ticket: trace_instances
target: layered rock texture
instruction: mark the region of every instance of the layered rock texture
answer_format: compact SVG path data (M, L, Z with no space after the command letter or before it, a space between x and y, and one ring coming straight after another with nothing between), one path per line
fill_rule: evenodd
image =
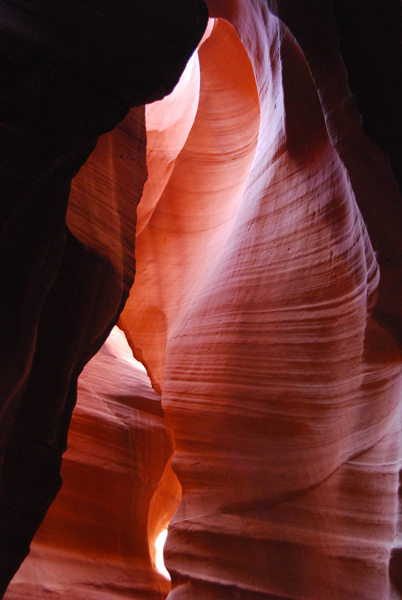
M119 316L134 278L134 240L136 209L146 177L144 102L161 98L172 90L204 31L208 13L202 0L191 0L183 6L179 0L59 2L2 1L0 22L2 71L0 131L2 137L0 181L2 202L0 218L1 373L0 454L0 596L27 554L31 540L60 487L60 462L76 397L77 378L85 365L102 345ZM123 123L121 131L129 147L125 157L126 182L116 185L113 196L102 194L102 183L95 173L99 193L86 195L89 205L81 214L72 214L70 228L65 224L71 181L94 148L97 136L110 130L126 116L131 106L139 106L130 113L128 126ZM102 171L113 180L113 165L119 164L122 147L113 155L106 141ZM128 186L130 194L121 193Z
M4 330L1 429L0 577L3 594L60 485L59 470L72 411L76 401L63 468L64 485L32 542L31 552L4 595L7 600L31 598L197 600L395 600L402 598L399 487L401 459L402 337L401 306L402 244L400 97L402 14L399 3L329 1L208 0L209 24L203 2L176 2L66 3L51 10L46 2L4 2L4 112L4 210L1 257ZM155 538L170 524L164 559L172 579L171 584L155 571ZM384 109L384 127L377 121Z
M155 557L154 543L157 536L167 525L179 502L180 487L171 472L169 460L173 452L172 441L165 427L160 398L153 390L143 367L134 360L123 334L115 328L103 347L84 369L78 384L78 401L70 427L69 448L63 460L63 490L51 507L31 547L31 552L5 596L10 599L69 598L114 600L118 598L144 598L158 600L165 598L169 590L169 582L155 571L152 561Z

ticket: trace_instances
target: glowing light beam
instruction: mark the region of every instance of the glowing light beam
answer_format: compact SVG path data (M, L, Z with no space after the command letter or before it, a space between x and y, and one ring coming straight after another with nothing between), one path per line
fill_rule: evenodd
M164 562L163 551L167 536L167 528L158 535L155 541L155 547L156 551L155 560L155 566L157 570L161 575L170 580L170 576L165 566Z

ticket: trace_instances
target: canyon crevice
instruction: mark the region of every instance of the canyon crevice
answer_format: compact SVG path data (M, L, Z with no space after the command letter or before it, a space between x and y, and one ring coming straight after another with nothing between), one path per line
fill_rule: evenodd
M402 597L399 484L401 463L402 313L401 95L402 10L398 1L358 3L341 0L296 3L264 0L119 1L49 2L2 1L1 186L1 245L0 590L5 599L146 600L397 600ZM171 583L156 570L155 540L168 527L165 560Z

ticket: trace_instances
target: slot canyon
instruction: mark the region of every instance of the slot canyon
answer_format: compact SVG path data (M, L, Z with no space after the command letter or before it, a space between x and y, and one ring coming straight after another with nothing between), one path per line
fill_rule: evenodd
M402 465L402 3L395 0L0 0L0 191L0 598L13 600L402 600L402 513L399 490ZM167 534L162 567L160 542Z

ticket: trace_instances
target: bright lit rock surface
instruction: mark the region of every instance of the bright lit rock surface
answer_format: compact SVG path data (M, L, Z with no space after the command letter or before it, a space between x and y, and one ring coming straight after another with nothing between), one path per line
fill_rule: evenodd
M110 262L122 289L129 294L118 323L135 357L144 364L153 388L116 331L82 373L64 466L64 487L33 542L32 551L4 596L8 600L36 597L115 600L125 597L182 600L395 600L402 599L400 515L398 492L401 457L402 213L400 194L386 155L363 133L359 108L370 117L370 106L356 82L356 99L351 95L339 45L344 49L353 34L340 26L340 1L292 5L283 0L208 0L211 22L172 95L145 107L147 183L137 161L144 142L140 108L133 111L110 133L104 135L73 183L66 220L73 235L96 255ZM170 524L164 557L173 584L158 574L155 541L173 515L182 491L182 498ZM398 143L386 144L380 134L377 140L398 164ZM402 17L395 6L392 30L402 32ZM354 75L365 66L348 56ZM101 288L106 303L116 288ZM136 219L135 259L137 272L133 286L135 223ZM370 30L362 26L362 46Z

